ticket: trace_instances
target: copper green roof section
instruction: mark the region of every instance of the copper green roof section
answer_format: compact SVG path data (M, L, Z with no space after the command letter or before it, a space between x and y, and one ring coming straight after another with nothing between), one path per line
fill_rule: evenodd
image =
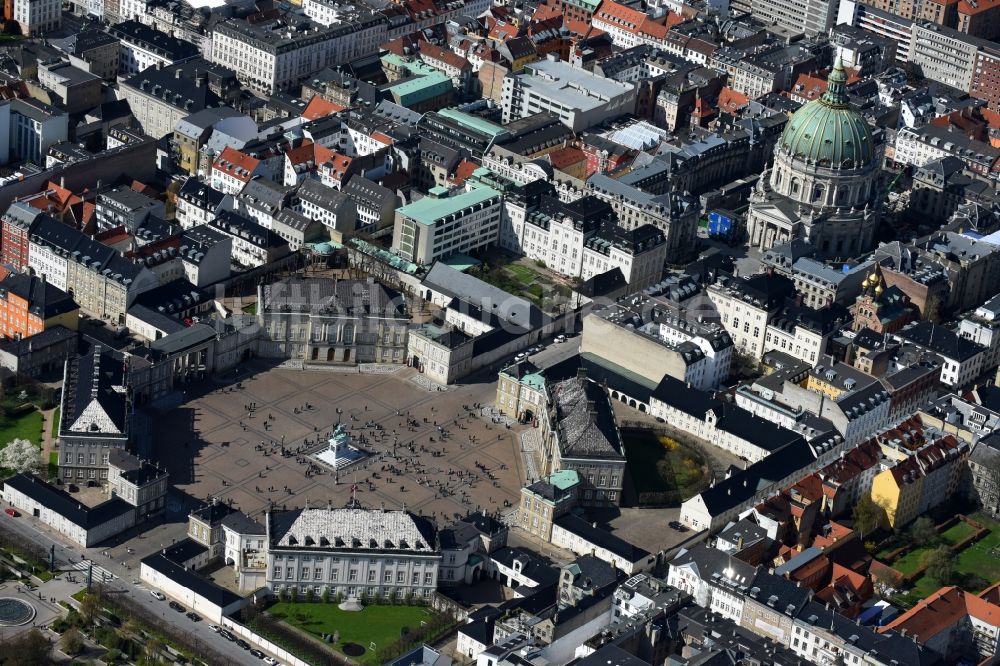
M499 198L500 193L492 188L482 186L478 186L470 190L451 193L446 196L427 196L413 203L398 208L397 212L423 225L429 226L448 216L462 211L478 204L483 204Z
M816 166L838 169L854 169L868 165L874 158L873 136L865 119L850 106L846 92L847 76L839 57L828 79L828 90L819 99L808 102L792 115L779 143L779 149L795 158Z
M451 119L467 128L495 138L496 137L507 132L504 128L494 123L470 114L451 108L447 108L438 111L438 115Z
M561 490L566 490L580 484L580 478L578 472L574 470L564 469L555 472L551 474L548 480L552 485Z

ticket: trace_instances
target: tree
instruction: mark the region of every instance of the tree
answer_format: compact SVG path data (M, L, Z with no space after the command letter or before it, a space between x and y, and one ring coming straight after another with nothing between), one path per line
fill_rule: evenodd
M321 593L320 600L321 598L322 603L326 604L330 602L330 587L324 587Z
M926 573L934 578L942 585L948 585L954 576L955 570L954 556L949 547L944 545L940 545L925 555L923 561Z
M5 448L0 451L0 467L11 469L18 473L39 473L42 468L42 461L40 451L33 443L28 440L19 438L9 442Z
M87 594L81 599L79 611L81 618L85 626L89 626L93 624L97 615L100 611L100 602L98 597L94 594Z
M163 647L160 641L153 636L146 641L143 651L145 660L148 663L156 663L159 661L160 653Z
M928 545L937 543L939 536L932 520L925 516L921 516L911 525L907 533L907 537L910 543L916 545Z
M51 663L49 656L51 649L51 642L36 628L28 632L0 643L0 663L4 666L32 666Z
M79 631L75 627L71 627L62 634L60 641L60 649L68 655L73 656L80 654L83 650L84 645L82 636Z
M873 500L868 496L862 496L855 505L853 510L854 528L862 539L873 531L878 528L885 514L883 509Z

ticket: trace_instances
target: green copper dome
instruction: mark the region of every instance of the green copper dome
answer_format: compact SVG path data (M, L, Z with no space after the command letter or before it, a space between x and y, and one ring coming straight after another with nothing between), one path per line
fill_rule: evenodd
M828 79L828 89L821 98L808 102L792 115L779 142L780 150L796 158L818 166L849 169L862 167L870 163L874 154L873 139L868 125L864 118L850 107L846 93L847 76L840 59L838 58Z

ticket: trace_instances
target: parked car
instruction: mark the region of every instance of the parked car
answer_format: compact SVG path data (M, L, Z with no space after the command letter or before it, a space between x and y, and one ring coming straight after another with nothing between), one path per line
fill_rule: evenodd
M184 608L182 605L175 601L170 601L169 606L172 609L178 612L184 612Z
M166 599L165 595L155 590L151 590L150 593L155 599L162 601Z
M562 343L566 341L566 336L562 334L555 336L554 341L557 343Z
M231 642L235 642L236 638L232 633L224 629L220 629L219 634L221 637Z
M677 531L684 532L688 529L681 523L677 521L670 521L669 526L673 529Z
M245 650L249 650L251 646L250 645L249 643L242 639L239 639L235 641L235 642L237 646Z
M212 631L216 633L220 633L221 629L221 627L217 625L213 624L210 624L208 628Z
M263 657L263 663L270 665L268 666L276 666L280 663L275 658L268 656Z
M525 360L527 357L527 353L522 352L517 354L514 358L514 362L519 362Z
M15 518L20 516L19 512L15 509L11 507L7 508L6 508L4 512L8 515Z
M191 620L195 622L201 621L202 618L196 613L192 611L185 614Z
M265 656L263 652L257 649L251 649L249 653L250 655L255 657L261 659Z

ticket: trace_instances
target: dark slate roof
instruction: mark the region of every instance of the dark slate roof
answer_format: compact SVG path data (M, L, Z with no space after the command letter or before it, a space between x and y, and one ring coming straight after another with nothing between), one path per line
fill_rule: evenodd
M936 652L917 643L911 638L892 632L880 634L873 627L859 625L855 621L836 612L817 602L809 602L799 613L799 621L832 633L846 641L852 637L857 637L849 642L858 649L867 653L876 653L892 659L897 663L909 666L926 666L941 663L941 656Z
M688 549L682 549L670 562L670 567L691 566L695 568L700 579L707 582L723 579L734 585L749 588L756 575L756 567L702 542Z
M947 358L962 361L966 360L985 350L983 347L971 341L961 337L953 331L927 320L921 320L907 325L895 335L919 346L939 354Z
M10 486L63 517L78 527L89 530L115 519L135 508L120 498L113 498L93 507L87 507L67 493L34 476L22 473L8 479L3 483Z
M150 67L138 73L121 84L138 90L176 108L192 113L208 108L223 105L223 100L205 84L197 85L199 74L220 76L230 71L199 58L163 68Z
M225 504L218 502L213 502L190 512L190 515L195 517L208 524L213 525L220 522L227 516L237 510Z
M747 410L729 402L723 402L713 409L716 415L716 428L752 443L761 448L771 451L775 451L800 439L800 435L793 431L777 425L771 421L755 415Z
M425 287L473 306L483 311L496 314L509 323L521 326L535 328L542 325L547 318L527 299L516 297L475 277L457 270L440 261L434 263L422 282Z
M179 197L203 209L210 210L215 210L222 202L226 195L222 192L214 189L209 185L195 177L189 177L185 181L178 193Z
M636 562L650 555L648 551L631 544L608 531L594 526L585 520L574 515L570 514L556 520L555 524L579 536L588 542L605 549L631 562Z
M197 56L199 52L198 47L191 43L180 39L134 20L129 20L110 27L108 32L115 37L143 47L175 62Z
M778 575L772 574L761 568L753 580L747 595L756 601L790 617L794 617L810 600L812 596L812 590L804 586L800 586L795 582Z
M620 268L617 266L612 269L603 273L593 275L593 276L579 285L576 289L577 293L592 299L612 294L628 285Z
M61 325L57 325L28 337L0 342L0 350L19 357L35 351L39 351L53 345L58 344L70 339L76 339L78 333Z
M543 374L548 382L556 382L575 377L581 369L585 370L587 378L599 384L606 384L608 388L645 403L649 401L655 387L649 380L588 352L584 352L570 357L543 370Z
M720 407L722 402L712 397L708 392L688 387L684 381L665 375L651 395L669 406L696 418L704 419L707 411Z
M67 293L47 282L42 278L21 273L12 273L0 283L0 296L6 297L6 294L13 294L27 301L30 313L44 320L75 310L79 307Z
M648 662L624 650L613 643L609 643L583 659L576 662L576 666L650 666Z
M241 511L237 511L227 515L222 519L221 524L235 531L240 534L249 535L264 535L266 531L263 525Z
M806 441L800 437L790 444L767 456L759 461L706 489L700 495L710 515L719 515L754 498L757 493L785 479L790 475L815 461L816 454Z
M522 575L542 586L557 583L559 578L558 570L533 552L519 548L505 547L491 554L491 558L509 568L513 568L514 559L520 561Z
M118 390L125 382L123 361L105 353L101 345L96 346L69 362L61 402L60 436L113 434L122 435L127 434L130 409L124 393ZM97 426L99 430L95 430L86 423L76 423L83 415L91 423ZM101 427L110 424L117 432ZM109 420L102 424L102 414Z
M555 412L555 427L557 431L561 456L567 458L581 458L624 459L623 448L608 395L603 387L582 377L574 377L558 383L550 388L550 394Z
M573 576L573 586L584 590L602 590L617 583L619 579L624 577L623 573L619 571L611 564L592 555L583 555L563 567L564 571L569 571Z
M241 600L241 597L230 591L215 584L209 580L188 569L172 561L162 553L154 553L140 561L145 565L165 576L181 587L190 590L199 596L223 608Z
M399 293L373 281L344 279L334 280L327 278L301 278L293 277L263 286L263 308L266 312L286 307L295 312L369 314L381 313L396 316L405 316L405 301Z
M189 538L185 538L162 551L163 555L172 562L183 565L190 560L203 554L208 551L207 547Z

